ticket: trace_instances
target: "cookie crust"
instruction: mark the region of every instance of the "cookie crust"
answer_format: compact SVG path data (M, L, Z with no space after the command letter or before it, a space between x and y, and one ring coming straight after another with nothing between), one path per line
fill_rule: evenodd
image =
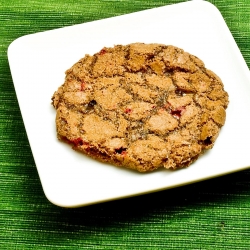
M228 95L223 86L221 79L214 73L206 68L203 62L195 56L188 53L181 49L171 45L135 43L127 45L117 45L111 48L104 48L99 52L93 55L86 55L66 71L65 81L52 96L52 103L56 110L56 126L58 139L72 144L73 149L80 151L98 160L144 172L151 171L163 166L168 169L175 169L188 166L194 161L206 150L212 148L226 119L226 109L228 105Z

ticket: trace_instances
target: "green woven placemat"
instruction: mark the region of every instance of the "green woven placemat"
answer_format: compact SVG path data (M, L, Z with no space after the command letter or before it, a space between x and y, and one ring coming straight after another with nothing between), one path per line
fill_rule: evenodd
M1 0L0 5L0 249L144 249L250 249L250 170L244 171L207 181L183 187L142 196L75 209L66 209L53 206L44 196L24 127L14 89L7 58L7 47L15 39L23 35L133 12L183 1L171 0L138 0L134 1L124 0L86 1L74 0L63 1L57 0ZM226 21L248 65L250 65L250 4L249 0L215 0L210 2L218 7Z

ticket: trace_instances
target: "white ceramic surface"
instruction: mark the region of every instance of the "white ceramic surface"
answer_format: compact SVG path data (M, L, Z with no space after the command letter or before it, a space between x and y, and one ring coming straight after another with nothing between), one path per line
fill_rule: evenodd
M97 21L29 35L17 39L9 46L8 55L12 76L22 115L30 144L44 191L47 198L56 205L66 207L76 207L175 187L245 169L250 166L250 155L248 146L250 141L250 118L249 114L250 106L250 77L248 68L232 36L217 8L208 2L196 0ZM54 92L64 81L64 72L86 54L93 54L105 46L112 46L116 44L127 44L133 42L156 43L171 44L182 48L188 52L197 56L205 62L206 66L220 76L230 97L230 102L227 112L227 119L214 148L201 157L188 168L176 171L161 170L146 174L139 173L105 164L92 160L70 149L68 145L57 140L55 126L55 111L51 104L51 98Z

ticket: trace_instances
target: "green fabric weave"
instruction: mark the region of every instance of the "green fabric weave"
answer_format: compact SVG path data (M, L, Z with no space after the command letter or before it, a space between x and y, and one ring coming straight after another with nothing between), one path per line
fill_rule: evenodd
M16 38L28 34L91 21L180 2L176 0L137 0L133 1L125 0L116 1L112 0L67 0L0 0L0 7L0 249L130 249L250 249L250 169L222 177L174 189L141 196L75 209L66 209L54 206L44 196L21 116L10 72L7 56L8 45ZM250 0L210 0L220 10L234 37L249 67L250 65Z

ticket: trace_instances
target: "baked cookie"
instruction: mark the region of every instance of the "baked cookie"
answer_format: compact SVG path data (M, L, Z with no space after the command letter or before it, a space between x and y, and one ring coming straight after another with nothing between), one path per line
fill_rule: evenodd
M172 169L186 167L196 160L203 151L212 148L221 128L225 122L228 96L219 77L211 71L207 69L201 60L177 47L158 44L133 43L125 46L117 45L112 48L104 48L93 56L87 55L67 70L64 84L57 89L52 98L52 103L56 110L56 125L58 139L72 144L73 148L101 161L137 170L141 172L151 171L161 167Z

